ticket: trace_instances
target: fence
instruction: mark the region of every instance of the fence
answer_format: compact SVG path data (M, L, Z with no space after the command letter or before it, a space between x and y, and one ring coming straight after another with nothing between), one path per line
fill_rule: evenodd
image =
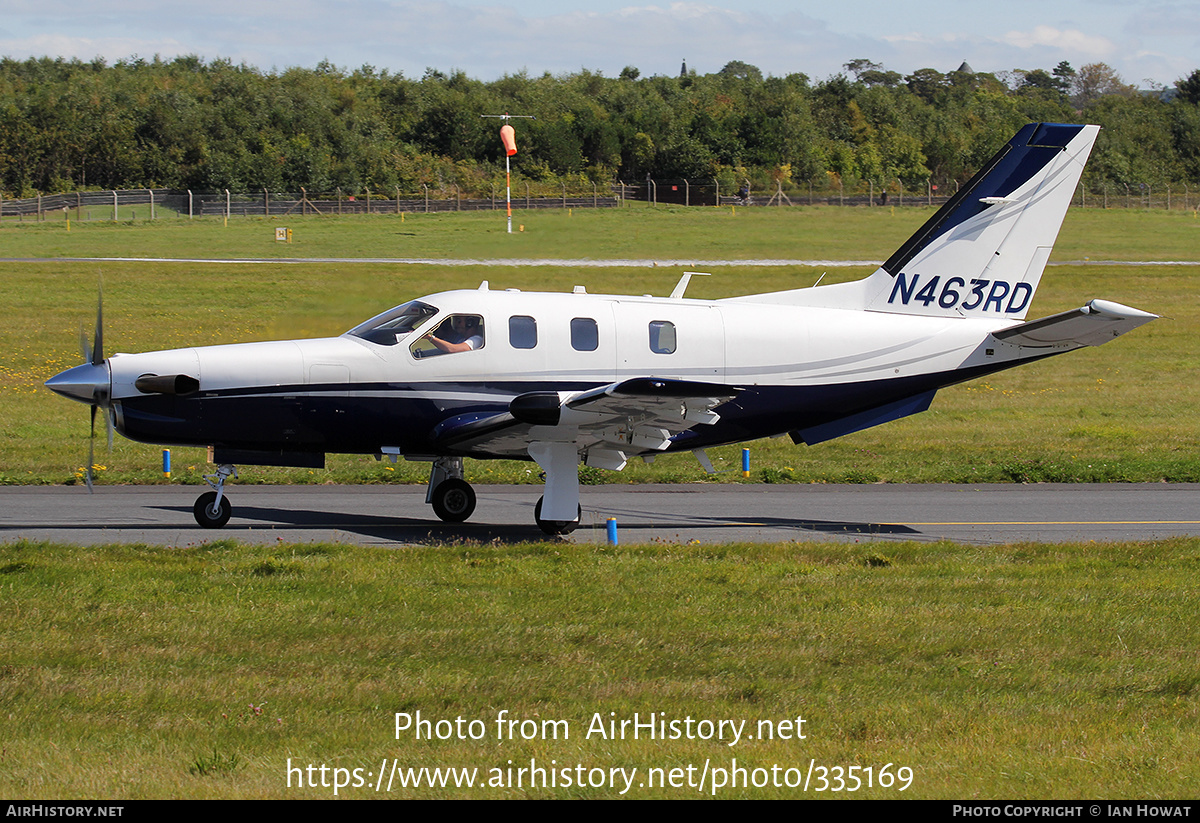
M850 186L832 186L822 179L819 185L813 182L790 182L786 187L778 182L773 190L755 190L750 193L749 203L758 206L941 206L958 191L958 183L927 183L919 189L906 188L896 179L887 185L866 181ZM1200 209L1200 188L1181 184L1154 189L1147 185L1117 187L1111 184L1081 185L1075 191L1072 204L1078 207L1183 210ZM723 188L714 180L648 180L614 185L622 199L643 201L653 204L668 204L690 206L736 205L744 202L732 186Z
M256 193L206 192L143 189L81 192L0 199L0 218L44 220L58 216L78 220L125 220L179 218L420 213L505 209L504 190L494 189L490 198L464 198L456 189L454 197L437 196L426 187L421 193L406 196L397 190L391 199L373 194L344 194L274 193L264 190ZM736 191L713 180L647 180L634 183L616 183L603 196L595 185L590 195L563 189L559 196L532 195L529 187L513 192L512 203L518 209L615 207L628 200L687 206L723 206L744 203ZM748 203L758 206L940 206L957 191L957 184L926 184L923 190L907 189L896 180L885 186L869 181L851 187L831 186L824 179L819 187L813 183L777 183L775 191L752 191ZM1143 184L1119 187L1109 184L1078 186L1072 202L1076 207L1177 210L1200 210L1200 188L1182 184L1157 188Z
M886 187L868 181L851 188L829 186L825 180L820 187L810 182L789 182L786 190L780 181L773 190L750 191L749 203L753 205L788 206L803 205L860 206L887 205L940 205L947 201L957 186L951 188L930 184L922 191L907 190L896 180ZM620 190L622 199L690 206L738 205L746 202L735 187L726 185L723 189L716 180L657 180L649 178L644 181L617 184L613 190Z
M272 216L423 213L455 211L501 210L505 208L504 190L494 190L490 198L463 198L456 188L454 197L445 197L426 188L419 194L406 196L397 190L393 199L371 194L346 195L339 191L312 195L302 189L300 193L274 193L264 190L255 193L203 192L143 189L79 192L22 198L0 199L0 217L45 220L57 215L78 220L134 220L138 219ZM601 194L594 185L592 194L568 193L564 185L560 196L532 196L530 189L513 192L512 205L519 209L568 208L603 208L619 205L618 197L610 193Z

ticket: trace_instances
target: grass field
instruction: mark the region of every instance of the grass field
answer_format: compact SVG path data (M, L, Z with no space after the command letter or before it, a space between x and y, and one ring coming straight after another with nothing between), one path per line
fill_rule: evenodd
M755 482L986 482L1035 480L1200 481L1196 381L1200 266L1069 265L1049 268L1029 315L1035 317L1074 307L1098 296L1168 316L1118 341L945 390L925 414L814 447L798 447L785 440L751 443ZM337 334L387 307L430 292L491 282L494 287L565 290L580 282L592 292L668 294L680 274L679 267L603 268L476 266L461 268L373 263L235 264L69 262L0 264L0 422L2 483L72 483L86 462L87 411L42 389L43 380L78 361L79 326L93 323L96 285L104 278L107 351L139 351L190 345ZM6 223L0 230L5 257L189 257L222 258L318 257L739 259L748 258L882 260L929 215L927 208L900 209L633 209L534 213L517 217L527 231L506 236L502 216L476 213L292 220L294 244L274 243L274 221L164 221L123 224ZM1197 257L1200 222L1190 213L1073 210L1051 261L1190 260ZM363 457L331 457L328 471L251 469L241 482L425 482L424 465L385 466ZM774 290L815 282L824 268L728 266L693 282L688 294L708 298ZM101 482L159 482L159 449L117 439L111 453L98 452ZM595 470L586 482L740 479L736 471L707 479L691 455L676 455L615 474ZM527 476L520 463L468 464L468 480L520 482ZM183 449L174 454L175 482L196 483L204 470L202 451ZM871 268L830 268L825 282L862 277ZM713 451L717 468L739 466L736 446Z
M815 797L1013 799L1190 798L1200 778L1200 624L1196 618L1200 539L1151 543L1066 545L845 544L577 546L567 543L369 548L328 545L67 546L25 543L0 544L1 797L18 798L304 798L355 797L616 797L631 774L629 797ZM1101 296L1168 316L1118 341L942 391L928 413L812 448L774 440L751 444L756 481L1199 480L1196 373L1200 267L1091 264L1050 268L1029 316L1043 316ZM86 452L87 411L42 389L42 380L76 362L79 324L93 322L98 274L104 277L107 352L336 333L404 299L487 280L500 287L668 294L680 269L464 268L375 264L0 263L0 483L75 483ZM64 225L2 224L3 256L709 258L884 259L929 213L917 209L637 210L519 215L527 231L509 238L495 214L291 220L295 244L273 244L274 221ZM1191 214L1071 211L1053 261L1194 260L1200 226ZM588 727L654 713L668 720L743 721L755 739L604 739ZM342 456L326 472L247 470L240 481L424 482L424 468ZM715 297L811 284L823 269L733 267L694 282L690 294ZM377 774L400 768L475 768L484 788L374 788ZM158 482L158 450L117 439L100 482ZM584 481L701 480L694 458L681 456ZM520 481L526 465L470 463L469 481ZM424 741L396 728L396 713L417 714L451 737ZM201 453L176 453L174 482L199 482ZM555 774L556 788L513 786L531 761ZM500 715L528 723L531 739L498 739ZM869 269L831 268L826 280L863 276ZM604 785L565 786L564 769ZM737 466L733 448L713 453L719 468ZM749 783L712 789L720 773ZM773 786L809 779L809 790Z
M874 786L834 792L834 771L808 788L723 786L715 796L1011 799L1190 798L1200 778L1199 625L1195 619L1200 540L1146 544L972 547L939 544L823 544L601 547L550 545L412 547L388 550L326 545L248 547L227 542L185 547L8 545L0 547L0 700L5 716L0 795L12 798L334 797L332 770L324 787L288 785L287 763L378 773L382 766L477 768L482 781L534 760L545 768L639 769L627 797L712 797L714 769L748 768L747 781L797 781L811 766L911 769L908 788ZM630 719L636 713L675 719L748 721L741 740L588 738L593 720ZM624 786L410 788L375 793L374 779L340 788L339 797L616 797ZM415 739L412 729L396 735L396 712L433 721L479 720L478 739ZM498 739L499 712L528 725L529 739ZM652 768L680 770L676 787L643 786ZM806 739L757 739L762 721ZM544 739L543 721L567 720L566 737ZM705 762L711 766L706 790L696 786Z

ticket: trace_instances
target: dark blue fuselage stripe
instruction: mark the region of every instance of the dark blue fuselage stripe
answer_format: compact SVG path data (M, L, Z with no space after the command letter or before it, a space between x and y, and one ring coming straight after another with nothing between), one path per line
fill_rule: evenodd
M438 423L462 414L497 414L507 412L510 398L530 391L575 391L595 387L598 383L507 382L471 384L411 384L329 385L205 392L190 396L149 395L121 400L120 431L132 440L165 445L198 446L287 451L372 454L384 446L398 446L404 453L423 454L439 453L433 435ZM674 437L669 451L740 442L826 424L891 403L1058 353L1052 352L1037 357L946 372L855 383L809 386L745 386L742 394L717 408L721 420L712 425L699 425ZM470 393L497 393L497 400L459 399ZM388 390L417 396L385 396ZM384 392L383 396L363 396L363 392ZM484 446L479 456L493 456Z

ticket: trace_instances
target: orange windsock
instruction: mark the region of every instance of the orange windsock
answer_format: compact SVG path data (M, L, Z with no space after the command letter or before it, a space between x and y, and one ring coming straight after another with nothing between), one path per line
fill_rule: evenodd
M515 132L512 126L507 124L501 127L500 132L501 139L508 156L514 156L517 152L515 141Z

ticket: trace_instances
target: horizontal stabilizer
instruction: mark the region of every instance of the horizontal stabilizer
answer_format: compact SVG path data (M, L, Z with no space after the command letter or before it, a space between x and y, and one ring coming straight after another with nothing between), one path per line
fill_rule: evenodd
M1030 348L1040 348L1085 346L1097 346L1155 319L1157 315L1109 301L1092 300L1086 306L1015 326L993 333L993 337L1003 342Z

